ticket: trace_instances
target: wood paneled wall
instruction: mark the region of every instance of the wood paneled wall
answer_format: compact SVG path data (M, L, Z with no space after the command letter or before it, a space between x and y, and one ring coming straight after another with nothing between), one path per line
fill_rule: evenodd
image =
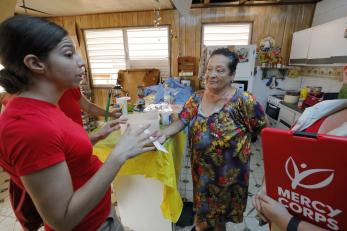
M94 102L95 104L101 106L102 108L106 108L107 101L108 95L108 89L106 88L101 88L97 87L99 88L93 88L93 92Z
M7 18L14 15L16 6L16 0L4 0L0 1L0 22L4 21Z
M315 5L313 4L302 4L298 5L287 5L265 6L245 6L231 7L201 8L191 10L191 15L186 17L180 17L179 32L179 55L185 55L199 57L200 55L202 35L202 24L213 23L246 22L252 22L252 36L251 43L259 45L261 39L267 36L272 36L276 42L276 46L282 47L282 55L286 64L289 58L292 36L293 32L307 28L311 26Z
M289 58L292 36L293 32L307 28L311 26L315 4L300 4L298 5L252 6L218 7L208 8L196 8L191 10L191 14L185 17L181 16L176 10L165 10L161 11L162 21L162 25L170 25L171 33L171 42L170 46L171 60L171 75L178 75L177 70L177 56L193 56L199 58L200 56L202 33L202 24L208 23L253 22L251 43L259 45L260 40L267 36L272 36L276 42L276 46L282 47L282 55L286 64ZM148 26L153 26L153 11L139 12L113 13L63 17L53 17L49 19L64 27L71 35L75 35L79 39L82 57L86 58L86 53L83 32L84 29ZM104 105L106 99L98 99L105 96L103 89L98 88L94 90L95 102Z

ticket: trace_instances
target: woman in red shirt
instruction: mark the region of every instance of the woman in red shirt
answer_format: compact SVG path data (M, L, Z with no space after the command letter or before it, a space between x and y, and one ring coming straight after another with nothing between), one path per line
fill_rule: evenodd
M97 157L92 154L92 145L87 134L82 127L67 117L57 106L59 99L66 89L79 86L84 74L84 64L81 58L76 52L72 41L65 30L56 24L39 18L21 15L12 17L0 24L0 60L5 68L0 71L0 84L9 93L19 95L7 104L6 110L0 115L0 164L11 176L11 180L28 193L45 224L47 230L99 230L105 222L111 211L110 192L110 184L116 175L119 169L126 160L154 148L144 146L152 143L151 134L147 135L143 132L148 126L138 129L133 129L129 127L103 165Z

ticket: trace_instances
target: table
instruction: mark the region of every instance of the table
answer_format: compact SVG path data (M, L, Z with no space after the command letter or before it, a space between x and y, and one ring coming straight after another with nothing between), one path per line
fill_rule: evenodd
M181 131L166 141L164 145L169 154L157 151L148 152L127 161L120 169L115 180L115 191L121 220L123 224L137 231L160 231L171 230L171 222L176 223L181 213L183 206L182 200L178 190L178 179L185 150L187 141L187 136L185 132ZM116 131L111 134L105 139L94 145L94 153L103 161L105 160L117 142L120 136L120 132Z

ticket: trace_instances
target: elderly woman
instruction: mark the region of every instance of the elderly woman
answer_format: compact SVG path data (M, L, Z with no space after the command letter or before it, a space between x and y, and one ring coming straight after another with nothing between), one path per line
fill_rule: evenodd
M189 138L191 145L191 159L194 193L194 205L196 212L196 230L225 230L225 224L230 221L236 223L243 222L243 213L246 207L248 187L250 156L250 148L251 138L257 135L265 125L265 119L263 110L250 93L240 91L231 85L235 75L235 71L239 60L236 54L225 48L215 50L211 55L207 66L206 77L206 90L195 94L187 101L179 115L179 119L161 133L160 141L164 142L166 138L176 133L185 127L189 126Z

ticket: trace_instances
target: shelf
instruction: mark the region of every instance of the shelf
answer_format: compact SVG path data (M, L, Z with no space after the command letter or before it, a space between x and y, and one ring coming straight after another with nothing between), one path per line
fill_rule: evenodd
M289 66L275 67L276 66L270 67L272 66L268 66L262 67L264 66L257 66L260 67L262 69L293 69L293 67Z
M279 67L261 67L263 66L259 67L262 69L262 79L268 79L272 77L270 76L269 78L268 75L269 70L277 70L278 76L277 74L276 79L284 79L284 78L288 73L289 70L294 68L285 66L283 67L277 68Z
M193 89L194 90L198 90L199 88L199 80L197 79L198 71L198 65L196 57L188 56L181 56L177 58L178 63L178 67L177 72L178 70L178 76L179 76L181 80L190 80L190 85Z

